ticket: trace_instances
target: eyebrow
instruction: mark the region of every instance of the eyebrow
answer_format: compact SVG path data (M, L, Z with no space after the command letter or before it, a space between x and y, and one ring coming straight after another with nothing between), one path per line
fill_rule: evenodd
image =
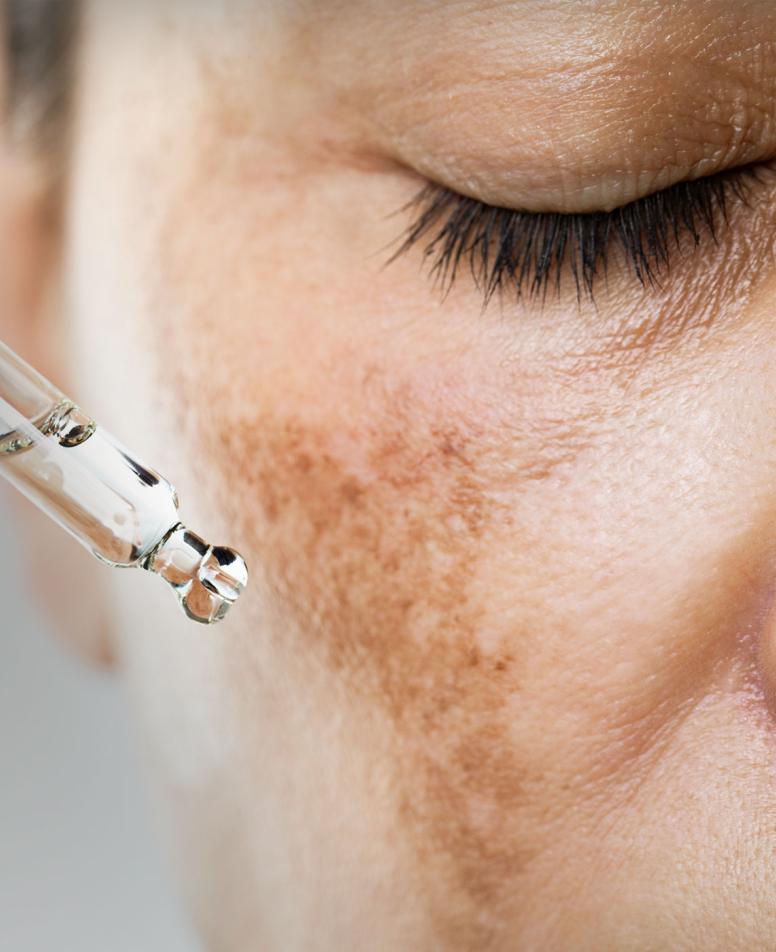
M776 5L769 0L689 0L668 4L653 0L511 0L393 0L390 14L375 0L341 0L325 21L320 43L334 51L327 70L341 97L387 154L434 181L491 203L533 210L582 211L615 207L680 181L776 157ZM352 56L343 55L350 37Z

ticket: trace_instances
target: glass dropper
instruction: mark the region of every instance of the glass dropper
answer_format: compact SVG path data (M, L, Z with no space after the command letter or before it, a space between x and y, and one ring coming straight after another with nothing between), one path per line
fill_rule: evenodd
M245 560L231 548L210 545L183 525L178 518L178 497L173 485L141 461L0 340L0 474L100 560L114 567L139 567L156 574L170 584L189 619L210 625L223 618L248 582Z

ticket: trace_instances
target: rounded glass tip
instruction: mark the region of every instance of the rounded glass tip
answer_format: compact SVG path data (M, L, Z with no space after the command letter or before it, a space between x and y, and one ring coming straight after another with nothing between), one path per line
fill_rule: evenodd
M246 585L248 578L246 563L239 553L227 547L210 545L179 522L167 533L162 541L141 564L143 568L160 576L173 588L183 610L190 619L205 624L213 624L223 619Z

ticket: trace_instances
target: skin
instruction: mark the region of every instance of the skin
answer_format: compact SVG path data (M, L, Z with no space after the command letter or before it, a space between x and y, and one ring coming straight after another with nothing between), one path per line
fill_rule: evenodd
M5 157L6 233L24 224L23 265L8 269L2 335L178 487L184 521L211 541L234 545L246 556L252 581L231 616L212 632L187 623L164 588L141 573L108 572L24 508L30 535L77 572L79 597L57 615L81 650L112 662L129 687L143 745L197 924L212 950L695 950L770 950L776 945L775 526L776 404L773 237L776 179L766 164L748 205L734 205L718 241L683 247L659 288L642 288L617 260L592 305L566 284L558 300L482 306L466 272L443 301L423 273L421 248L384 267L385 249L410 221L397 212L429 177L472 196L524 209L608 209L677 180L776 155L774 104L776 17L769 2L593 3L338 0L332 3L147 1L130 4L86 3L70 161L60 169L61 216L52 220L33 162Z

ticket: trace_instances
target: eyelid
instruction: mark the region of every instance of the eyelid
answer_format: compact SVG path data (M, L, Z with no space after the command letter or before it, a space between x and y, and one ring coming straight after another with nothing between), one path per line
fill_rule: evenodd
M611 255L615 248L621 252L633 276L643 286L655 286L670 266L672 256L688 237L697 249L705 235L716 241L720 227L727 223L727 209L733 200L747 204L751 187L760 181L758 166L746 166L699 179L681 182L610 211L575 213L531 212L489 205L434 183L427 183L403 209L415 213L389 263L425 239L424 258L430 262L430 275L446 295L454 283L462 263L468 263L472 280L482 293L486 307L493 295L511 289L518 299L524 297L544 299L552 284L559 295L562 275L568 269L573 277L577 296L592 298L597 279L608 270Z

